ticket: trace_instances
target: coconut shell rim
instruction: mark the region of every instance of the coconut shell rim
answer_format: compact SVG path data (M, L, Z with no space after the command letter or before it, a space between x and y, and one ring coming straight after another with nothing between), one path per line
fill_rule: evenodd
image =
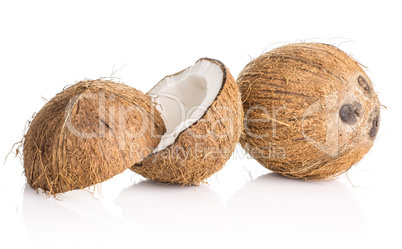
M157 152L153 152L148 155L149 156L144 157L134 164L132 165L135 167L141 165L142 161L143 160L155 154L162 152L176 144L181 136L186 130L194 128L194 126L198 124L198 122L204 118L207 113L214 102L216 102L222 91L227 81L227 69L224 63L216 59L205 57L198 59L193 65L182 70L176 73L169 75L166 76L161 80L151 89L145 94L147 94L152 90L161 82L165 79L170 77L175 76L192 67L197 63L200 61L205 60L212 62L210 63L214 63L217 65L222 69L223 73L221 88L219 89L218 93L212 102L206 109L203 115L192 124L188 127L180 132L176 137L173 143L167 146L161 150Z

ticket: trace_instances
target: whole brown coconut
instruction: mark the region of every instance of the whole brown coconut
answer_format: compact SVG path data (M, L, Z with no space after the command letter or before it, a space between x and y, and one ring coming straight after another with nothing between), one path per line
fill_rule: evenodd
M23 151L25 175L29 184L35 189L41 188L50 194L54 194L87 187L104 181L122 172L147 155L158 145L161 136L165 131L163 121L158 112L153 110L153 105L150 97L137 90L126 85L104 80L91 80L79 82L58 94L46 104L37 114L33 120L24 138Z
M359 63L339 49L331 45L315 43L300 43L283 46L266 53L251 61L241 72L237 81L242 94L243 106L245 114L244 129L240 141L243 148L262 165L273 171L289 177L320 180L334 177L346 171L366 154L372 146L379 127L380 111L380 104L371 81Z
M188 185L197 185L204 182L209 177L222 168L233 152L241 134L243 119L243 113L240 94L237 84L228 70L221 61L205 58L197 61L193 66L175 74L165 77L147 94L153 96L164 119L167 132L154 152L130 169L145 177L158 182Z

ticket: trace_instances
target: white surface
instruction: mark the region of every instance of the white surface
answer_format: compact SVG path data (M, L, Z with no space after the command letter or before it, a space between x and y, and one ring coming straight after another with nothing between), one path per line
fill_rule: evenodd
M401 248L402 205L401 200L402 181L401 144L401 124L402 118L400 61L402 57L400 25L402 21L398 1L337 1L333 2L313 1L232 1L224 3L216 1L183 2L169 1L160 2L146 1L69 1L62 3L54 1L0 1L0 45L1 99L0 158L4 159L13 143L20 140L26 122L44 103L67 85L86 78L109 77L114 67L114 77L145 92L149 90L166 75L182 70L201 57L216 58L225 63L235 77L250 60L267 50L290 42L315 41L333 44L351 54L365 65L382 102L388 109L382 111L381 127L374 147L361 162L348 172L349 181L344 174L334 181L318 182L291 180L270 173L238 149L225 168L210 179L210 184L197 187L164 186L149 182L129 171L125 172L102 185L103 197L94 196L84 191L74 191L61 195L59 200L35 193L25 182L21 162L12 156L0 168L0 248L90 248L140 248L149 247L172 248L241 248L255 246L274 248L393 248Z
M156 107L162 116L167 130L162 137L160 142L153 152L155 153L164 149L168 146L174 143L176 138L180 133L202 117L207 109L212 104L221 88L223 81L223 72L218 64L205 60L201 60L185 69L181 73L165 78L149 91L149 95L153 97Z

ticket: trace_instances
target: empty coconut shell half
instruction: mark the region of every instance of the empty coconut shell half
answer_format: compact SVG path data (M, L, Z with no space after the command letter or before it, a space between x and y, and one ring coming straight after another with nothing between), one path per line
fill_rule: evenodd
M289 177L320 180L332 178L346 171L366 154L372 146L379 127L380 113L380 103L371 81L359 63L339 49L331 45L316 43L297 43L283 46L272 50L258 57L249 63L242 71L237 80L242 96L245 115L243 132L240 141L243 148L253 157L264 166L273 171Z
M151 98L143 93L126 85L105 80L89 80L79 82L62 91L49 101L35 116L24 138L23 153L25 174L29 185L36 189L40 188L50 194L54 194L87 187L104 181L122 172L147 155L158 145L161 136L165 131L163 120L154 107Z
M154 151L140 162L131 167L133 171L145 177L158 182L188 185L197 185L203 182L213 174L222 168L233 152L242 130L243 114L239 89L228 69L219 61L212 59L204 58L197 61L194 65L175 74L165 77L152 89L148 93L153 99L164 120L167 131Z

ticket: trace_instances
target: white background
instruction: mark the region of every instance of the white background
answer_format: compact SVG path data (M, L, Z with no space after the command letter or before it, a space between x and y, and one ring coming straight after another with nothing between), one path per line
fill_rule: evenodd
M32 248L110 248L140 248L151 247L174 248L240 248L252 246L275 248L401 248L402 218L401 192L402 188L401 136L402 44L400 8L396 1L227 1L66 1L0 1L0 106L1 110L0 149L1 164L14 143L20 141L27 120L65 86L80 80L111 76L111 71L121 68L114 76L129 85L146 92L162 78L190 66L200 57L216 58L224 62L236 78L241 69L253 58L275 47L294 42L324 42L338 46L366 66L383 105L381 125L375 145L362 161L336 180L320 182L287 179L269 172L238 149L225 168L209 179L209 184L196 187L164 186L148 181L128 171L102 184L102 197L83 191L73 191L59 196L59 200L34 191L26 184L20 160L11 155L5 164L0 166L0 248L15 248L21 246Z

